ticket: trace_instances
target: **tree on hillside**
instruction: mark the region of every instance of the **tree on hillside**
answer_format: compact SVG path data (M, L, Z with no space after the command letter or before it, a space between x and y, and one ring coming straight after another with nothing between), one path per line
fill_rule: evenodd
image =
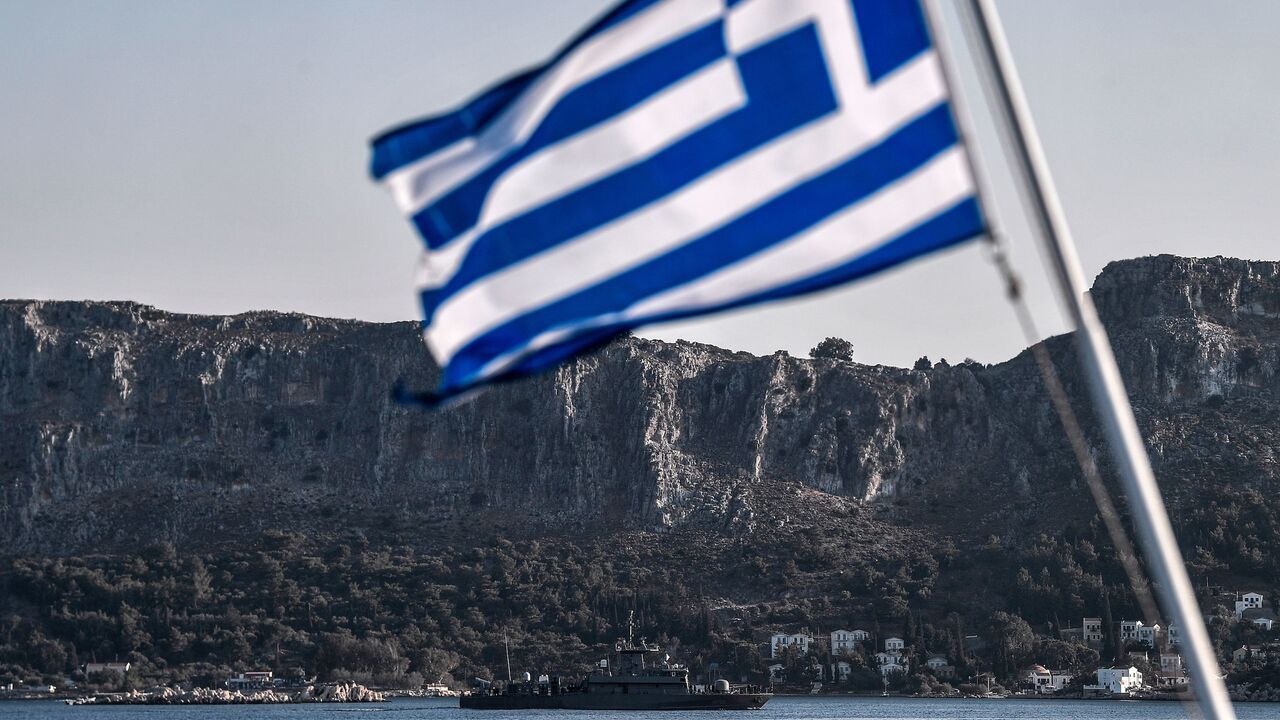
M1051 668L1068 670L1079 673L1096 668L1099 662L1099 653L1095 650L1077 642L1070 642L1054 639L1036 639L1034 646L1033 653L1035 660Z
M827 337L810 350L810 357L814 359L825 359L847 361L852 361L854 356L854 349L852 343L845 339L834 337Z
M989 623L989 634L995 646L994 667L1000 671L1003 677L1010 677L1023 662L1033 645L1034 635L1028 623L1019 616L998 611L992 614Z

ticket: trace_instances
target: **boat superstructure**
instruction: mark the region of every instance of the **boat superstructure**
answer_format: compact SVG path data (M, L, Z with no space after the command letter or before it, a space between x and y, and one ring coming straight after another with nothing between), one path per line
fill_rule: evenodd
M665 655L656 659L662 648L644 639L634 640L634 623L628 618L628 637L616 642L612 659L601 660L591 674L577 684L566 684L561 678L543 675L535 681L526 674L524 681L508 683L504 688L492 684L460 699L460 707L475 709L596 709L625 710L757 709L764 705L772 695L759 687L748 685L732 685L721 679L707 687L690 685L688 667L674 663Z

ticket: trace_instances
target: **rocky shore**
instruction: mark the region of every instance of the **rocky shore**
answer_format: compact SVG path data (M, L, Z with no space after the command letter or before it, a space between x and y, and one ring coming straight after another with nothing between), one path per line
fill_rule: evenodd
M1228 689L1232 700L1236 702L1280 702L1280 689L1268 684L1259 685L1255 684L1247 685L1230 685Z
M247 692L207 688L196 688L185 690L179 688L163 687L151 690L93 695L66 701L74 705L199 705L300 703L315 702L382 702L386 700L384 694L355 683L339 683L330 685L310 686L297 690L277 690L269 689Z

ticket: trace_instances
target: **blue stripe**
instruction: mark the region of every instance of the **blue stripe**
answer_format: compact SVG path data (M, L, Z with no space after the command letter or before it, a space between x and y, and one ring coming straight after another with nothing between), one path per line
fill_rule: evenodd
M831 112L837 108L814 27L807 25L738 57L742 78L749 100L746 107L703 129L690 134L649 159L557 199L480 235L455 275L443 287L423 295L424 316L429 323L437 306L471 283L502 268L536 255L670 194L753 148Z
M597 345L621 332L644 325L701 315L820 291L883 271L909 260L951 247L984 233L985 226L977 200L970 196L918 226L873 250L845 264L790 284L707 308L681 310L641 317L605 328L594 328L580 337L585 347ZM533 354L509 370L512 374L525 374L539 371L548 366L543 357L555 357L555 363L582 350L574 348L580 338L575 338Z
M620 311L654 294L692 282L713 272L762 251L801 232L842 209L868 197L919 168L956 143L957 137L947 105L939 105L874 147L835 168L794 188L719 228L664 255L613 276L606 281L549 304L508 322L477 338L472 344L500 354L551 328L569 324L587 317ZM475 354L469 344L458 355Z
M872 251L843 265L780 288L750 298L747 302L758 302L802 294L828 288L887 269L907 261L955 245L985 232L985 224L976 198L969 197L925 223Z
M372 141L371 175L378 180L397 169L429 155L476 132L500 112L532 82L540 71L536 70L518 75L488 90L465 106L462 110L421 120L384 132Z
M624 331L644 325L706 314L814 292L874 274L909 260L953 246L983 233L985 226L976 198L967 198L923 223L848 263L775 289L735 299L713 307L674 311L631 319L626 322L587 330L552 346L536 351L496 378L485 378L486 383L541 371L565 359L604 342ZM459 353L445 369L436 398L452 396L479 381L478 373L489 360L522 345L533 338L529 335L520 335L515 345L478 344ZM585 322L602 311L581 319Z
M413 219L429 248L441 248L458 235L475 225L485 200L495 181L510 168L547 147L626 111L691 74L726 56L722 21L717 20L581 85L559 98L552 109L525 143L419 212Z
M456 111L426 118L384 131L372 140L371 174L377 181L397 169L429 155L467 136L479 132L539 76L592 36L618 25L663 0L631 0L621 4L571 41L548 62L520 73L491 87Z
M918 0L852 0L857 25L870 81L875 82L928 49L931 45L925 21Z

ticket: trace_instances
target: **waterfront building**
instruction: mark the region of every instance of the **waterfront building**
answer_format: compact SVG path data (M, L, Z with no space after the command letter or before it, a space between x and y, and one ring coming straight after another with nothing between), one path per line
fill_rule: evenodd
M1179 691L1187 687L1189 679L1186 673L1182 656L1174 653L1163 653L1160 657L1160 670L1155 673L1157 688L1172 691Z
M130 662L107 662L103 663L95 662L85 663L84 672L87 677L101 673L117 673L123 676L127 675L131 667Z
M1037 694L1052 694L1061 690L1074 679L1074 675L1064 671L1048 669L1041 665L1034 665L1028 670L1025 680L1028 685L1032 686Z
M226 685L229 690L259 690L273 687L275 683L272 671L250 671L248 672L241 672L238 676L230 678L226 681Z
M1097 684L1093 686L1086 686L1085 690L1106 690L1113 694L1128 694L1143 687L1143 674L1135 667L1130 666L1126 667L1115 667L1099 668L1096 672Z

